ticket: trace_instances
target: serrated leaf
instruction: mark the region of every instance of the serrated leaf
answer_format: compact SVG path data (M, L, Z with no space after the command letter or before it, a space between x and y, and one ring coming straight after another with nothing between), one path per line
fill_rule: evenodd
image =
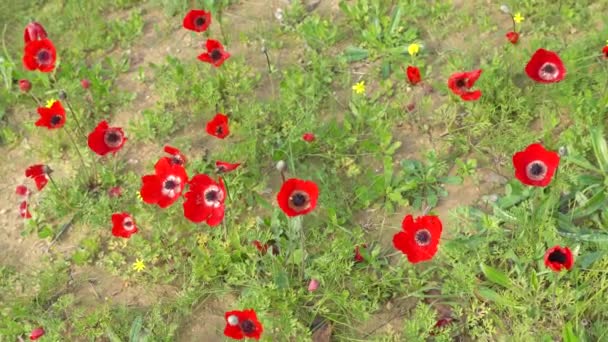
M480 265L482 271L486 278L492 282L507 288L511 286L511 283L508 276L503 272L497 269L486 265L482 263Z
M345 56L349 62L361 61L369 57L369 53L367 49L360 48L358 47L350 46L345 49Z

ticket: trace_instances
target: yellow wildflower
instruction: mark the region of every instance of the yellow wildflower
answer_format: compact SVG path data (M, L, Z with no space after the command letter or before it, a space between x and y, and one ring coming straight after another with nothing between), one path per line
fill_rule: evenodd
M353 91L358 94L362 94L365 93L365 81L361 81L352 86Z
M516 23L520 23L524 21L525 18L522 16L520 12L518 12L514 15L513 19Z
M54 99L49 99L48 101L47 99L46 106L45 104L46 108L48 108L52 107L52 105L58 100Z
M416 43L413 43L408 46L408 53L412 56L413 56L417 55L420 50L420 45Z
M136 194L137 198L141 201L143 201L143 198L139 190L138 192L137 190Z
M132 265L132 269L138 272L140 272L145 269L146 266L145 265L143 261L138 258Z

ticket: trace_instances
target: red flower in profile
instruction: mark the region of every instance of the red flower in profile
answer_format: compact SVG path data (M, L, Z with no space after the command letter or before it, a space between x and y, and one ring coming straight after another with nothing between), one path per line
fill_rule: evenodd
M564 65L557 53L540 48L535 52L526 66L525 69L526 74L534 81L540 83L554 83L562 81L567 73Z
M224 48L220 42L209 38L206 42L206 46L207 52L201 54L197 57L200 61L212 64L216 67L221 66L224 62L226 60L231 56Z
M423 216L417 217L415 221L412 215L406 215L402 223L402 231L394 235L393 240L394 247L404 253L411 263L416 263L429 260L433 258L437 251L440 238L442 231L442 224L438 216Z
M367 248L367 244L363 244L361 245L359 247L359 245L355 247L355 255L354 259L356 263L363 262L364 260L364 258L360 251L360 248L366 249Z
M101 156L111 153L116 154L122 147L127 140L121 127L110 127L104 119L97 126L88 136L88 145L92 151Z
M206 128L207 133L218 138L223 139L229 135L228 117L221 113L217 113L212 120L207 123Z
M409 81L412 85L415 85L421 82L421 76L420 71L417 67L413 66L408 66L406 72L407 77Z
M19 210L20 216L23 218L28 219L32 217L28 209L28 204L26 200L24 200L20 203Z
M211 13L204 10L190 10L186 15L183 20L183 26L185 29L197 32L205 32L211 23Z
M604 58L608 59L608 45L607 45L603 47L602 51Z
M230 163L222 161L216 161L215 165L216 167L216 172L221 173L225 173L230 172L238 168L241 164L242 163Z
M31 82L29 80L25 79L20 79L18 85L19 83L19 88L22 92L26 93L30 91L32 86Z
M35 124L36 126L41 127L45 127L49 129L54 129L63 127L65 123L66 119L66 115L65 110L62 106L61 101L54 101L50 108L48 107L40 107L36 110L40 116L39 120Z
M47 38L47 34L44 28L40 23L36 22L30 22L26 27L24 31L24 41L26 45L32 41L35 41L45 39Z
M230 311L225 313L226 326L224 330L224 336L239 340L246 337L258 340L263 332L263 328L257 318L255 311L252 309L248 309L241 311Z
M315 139L316 138L314 134L309 132L303 134L302 139L307 142L313 142Z
M188 181L187 174L183 166L175 164L171 164L167 158L162 158L155 164L155 174L151 175L146 175L142 177L142 187L140 191L143 202L150 204L156 204L161 208L165 208L173 204L180 196L183 189Z
M459 72L452 74L448 80L448 86L452 91L455 94L461 97L465 101L474 101L479 99L482 94L480 90L470 91L470 88L472 88L480 76L483 70L479 69L474 71L466 72Z
M40 40L33 40L26 44L24 54L22 61L26 69L31 71L38 70L42 72L51 72L55 68L56 56L56 50L51 40L45 38Z
M136 233L138 230L134 221L130 214L124 212L121 213L117 213L113 214L111 218L113 223L112 234L117 237L130 238L132 234Z
M36 340L38 339L45 334L45 330L41 327L39 327L33 330L32 331L30 335L30 340Z
M24 185L18 185L15 192L18 196L23 197L28 197L30 193L30 190Z
M291 178L284 182L277 196L277 201L279 206L287 216L292 217L306 214L312 211L316 206L319 194L318 186L312 181Z
M512 31L511 31L507 33L506 36L507 39L510 43L515 44L518 42L519 38L519 33Z
M36 184L37 189L40 191L45 187L49 180L49 175L52 171L48 166L41 164L37 164L28 167L25 172L25 176L34 180Z
M180 150L174 147L168 145L164 147L164 152L165 152L171 155L171 157L167 159L173 164L181 165L185 165L187 161L187 158L182 154Z
M186 200L183 204L184 212L184 216L189 220L195 223L205 222L210 226L215 226L221 223L224 217L225 207L224 203L226 195L226 190L222 179L220 177L219 182L215 182L212 178L204 174L199 174L191 178L189 190L185 195Z
M526 185L541 187L547 186L551 181L559 164L560 158L559 154L557 152L547 151L540 143L535 143L530 145L523 151L518 152L513 155L512 159L515 170L515 177Z
M544 258L545 265L550 269L556 272L559 272L563 270L569 270L573 267L574 259L571 250L567 247L554 246L546 251Z

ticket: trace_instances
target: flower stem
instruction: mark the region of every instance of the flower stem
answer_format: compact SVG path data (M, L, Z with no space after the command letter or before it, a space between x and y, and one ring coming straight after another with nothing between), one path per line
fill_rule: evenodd
M517 33L516 27L516 23L513 15L511 13L510 17L511 16L513 27L513 32L516 32Z
M66 128L67 135L71 141L78 155L78 156L83 168L83 170L87 170L86 164L82 155L74 138L71 132Z
M42 107L43 106L40 100L41 99L39 99L33 94L29 92L27 94L37 103L38 107Z
M79 133L84 137L86 137L84 130L78 118L78 116L74 110L69 100L66 97L65 101L77 125Z
M286 180L285 176L284 171L281 171L280 173L281 175L282 181L284 184Z

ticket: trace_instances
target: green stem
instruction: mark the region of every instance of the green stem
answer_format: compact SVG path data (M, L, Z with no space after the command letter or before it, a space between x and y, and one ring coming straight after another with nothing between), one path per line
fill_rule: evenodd
M74 138L71 132L66 128L66 133L69 138L71 141L76 151L83 168L83 170L89 170L87 169L86 164L82 155ZM87 175L88 173L88 171L87 171Z
M65 101L70 111L71 112L75 122L76 122L78 129L78 130L83 137L86 137L83 126L80 123L78 116L71 105L70 101L66 98Z

